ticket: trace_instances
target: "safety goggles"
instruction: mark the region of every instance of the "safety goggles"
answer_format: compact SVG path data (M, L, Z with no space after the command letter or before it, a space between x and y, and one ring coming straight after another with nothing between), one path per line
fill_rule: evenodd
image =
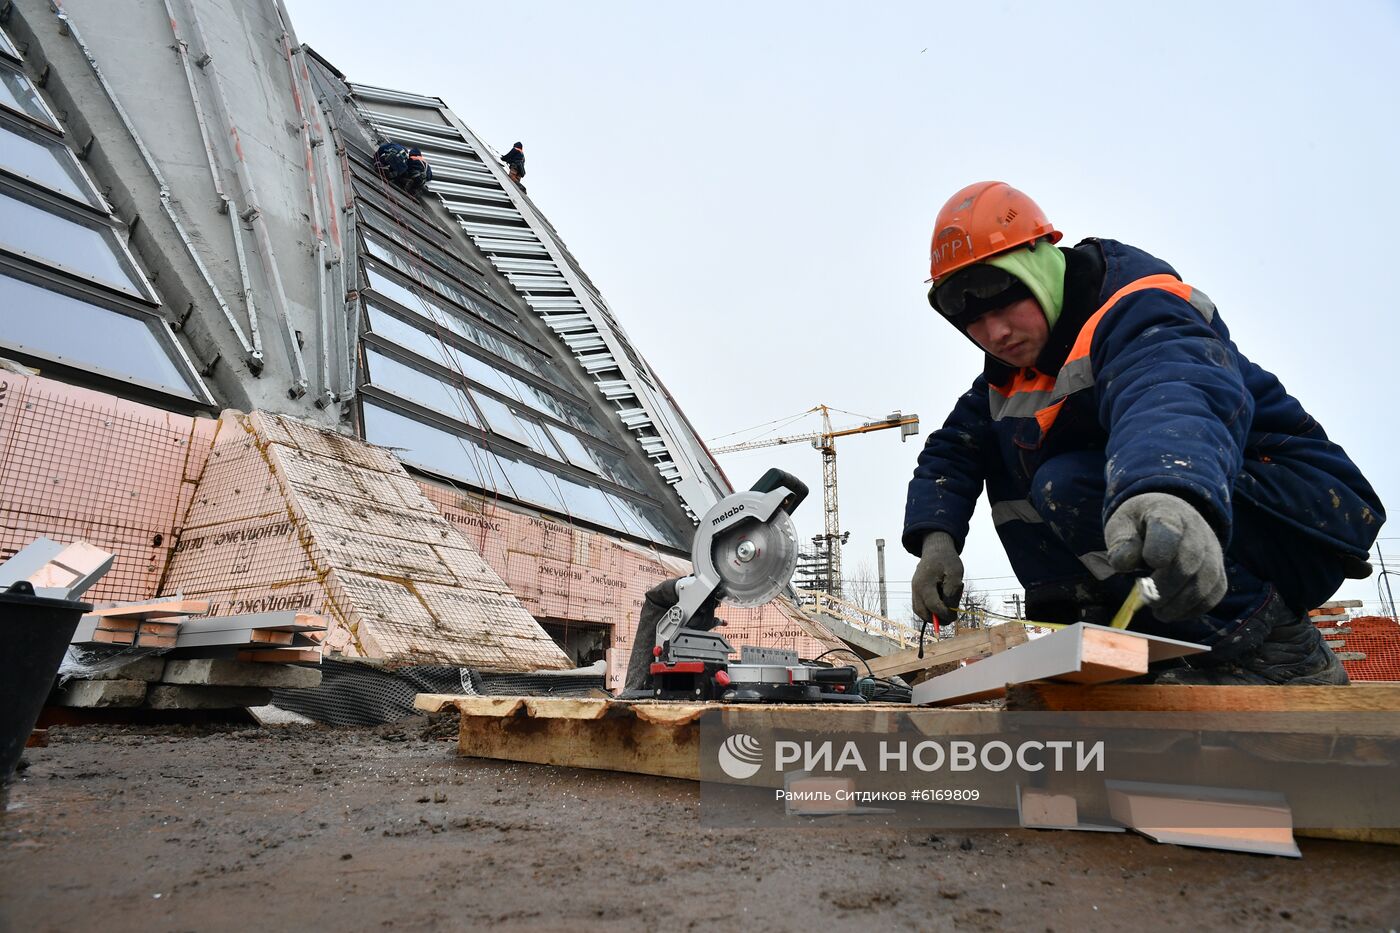
M931 305L952 323L959 326L964 326L987 312L999 309L1030 295L1029 289L1016 277L1003 269L983 263L978 263L960 270L941 283L931 288L928 296Z

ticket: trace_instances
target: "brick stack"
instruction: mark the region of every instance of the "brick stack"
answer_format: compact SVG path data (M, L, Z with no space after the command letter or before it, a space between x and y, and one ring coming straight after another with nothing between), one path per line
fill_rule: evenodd
M1355 682L1400 681L1400 626L1395 619L1382 616L1352 616L1350 611L1360 609L1363 604L1358 600L1335 600L1327 603L1309 613L1325 640L1334 650L1351 680Z

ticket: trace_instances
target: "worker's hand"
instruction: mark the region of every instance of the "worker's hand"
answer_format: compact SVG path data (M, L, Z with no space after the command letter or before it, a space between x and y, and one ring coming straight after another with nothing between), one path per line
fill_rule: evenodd
M929 621L932 614L942 620L951 620L955 615L963 584L963 565L951 536L943 532L931 532L923 541L921 557L912 579L912 609L921 620Z
M1226 595L1227 581L1221 545L1214 532L1201 514L1188 502L1176 496L1163 493L1143 493L1127 499L1114 512L1104 526L1109 564L1119 572L1128 573L1142 569L1149 569L1161 597L1152 607L1154 614L1163 621L1178 621L1202 615L1214 607Z

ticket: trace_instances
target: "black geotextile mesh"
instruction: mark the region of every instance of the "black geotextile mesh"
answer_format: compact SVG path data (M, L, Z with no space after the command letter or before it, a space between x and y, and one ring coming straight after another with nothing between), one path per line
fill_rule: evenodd
M551 696L589 696L604 688L601 674L528 674L483 672L452 666L414 666L385 670L365 664L327 659L321 662L322 683L314 689L274 689L271 704L331 726L377 725L415 716L414 698L419 692L474 696L511 695Z

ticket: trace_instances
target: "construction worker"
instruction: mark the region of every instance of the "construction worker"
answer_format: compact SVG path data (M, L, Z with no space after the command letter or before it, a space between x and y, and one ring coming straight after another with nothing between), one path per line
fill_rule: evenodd
M523 144L516 140L511 150L501 157L501 161L507 166L510 179L519 184L525 175L525 158L523 152Z
M383 144L377 149L374 159L374 166L382 177L401 188L407 193L416 197L432 179L432 170L419 149L405 146L397 142L390 141Z
M1027 598L1026 617L1049 622L1107 622L1127 594L1136 575L1151 574L1161 601L1133 618L1131 629L1207 645L1212 651L1152 675L1159 684L1345 684L1348 677L1305 613L1332 596L1344 579L1369 575L1368 553L1385 517L1377 495L1350 458L1270 373L1240 353L1212 302L1160 259L1115 240L1088 239L1069 249L1035 201L1002 182L981 182L958 191L939 212L932 239L930 304L986 353L984 369L922 450L908 490L903 545L920 559L913 580L913 610L923 618L952 616L963 583L961 553L976 499L985 486L995 526Z

